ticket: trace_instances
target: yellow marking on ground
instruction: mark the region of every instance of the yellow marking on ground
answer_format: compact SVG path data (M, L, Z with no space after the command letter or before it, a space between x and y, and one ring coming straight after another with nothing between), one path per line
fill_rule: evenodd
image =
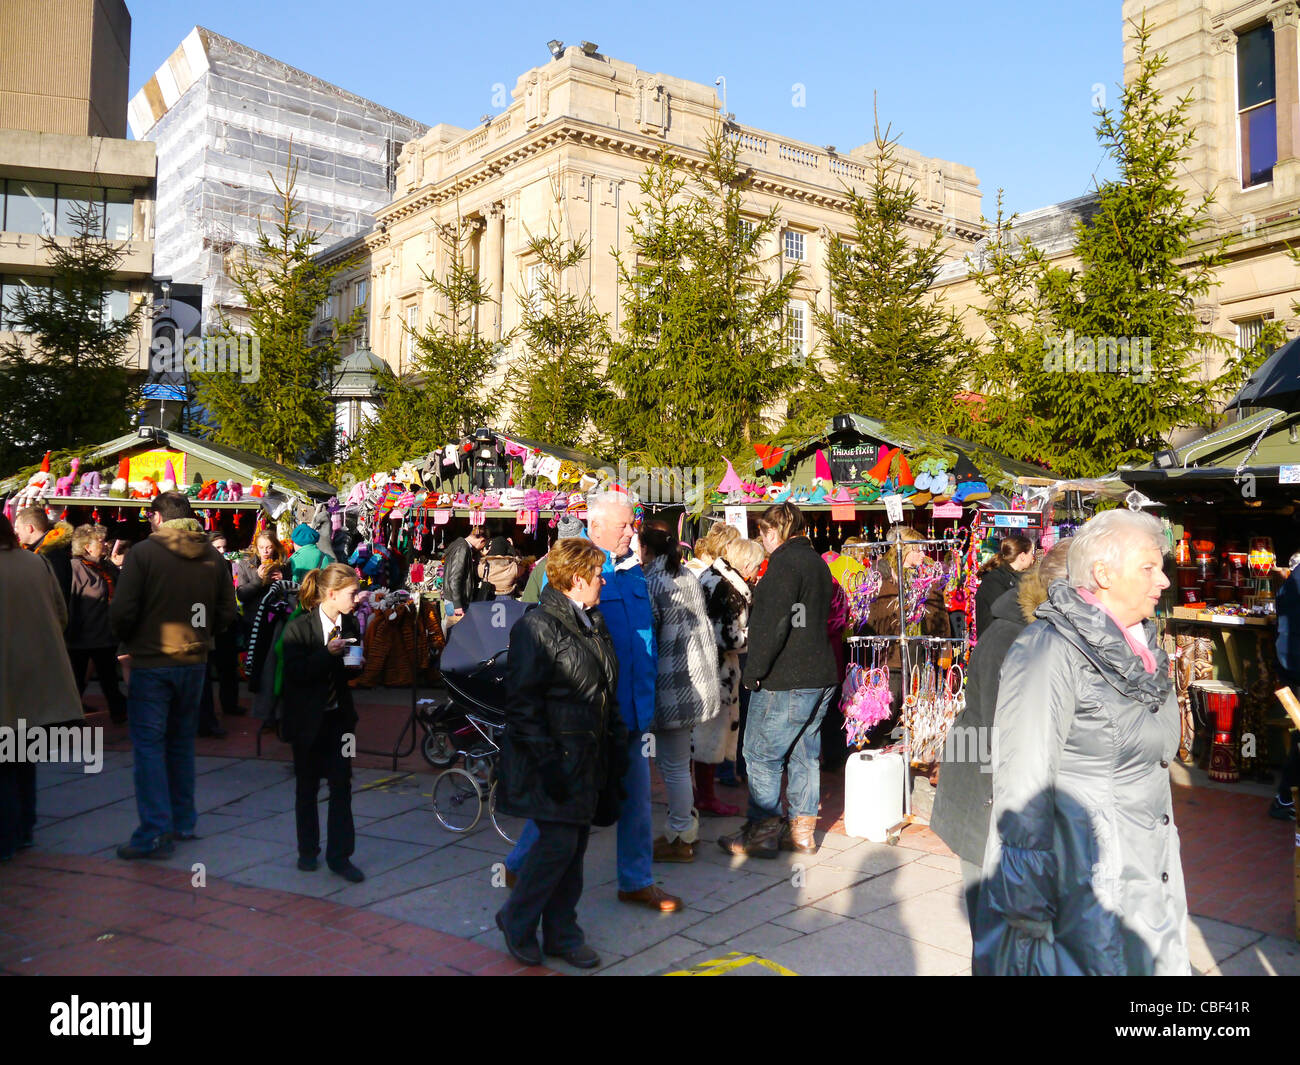
M380 790L384 789L388 785L407 778L409 774L405 773L385 778L380 778L361 788L360 791Z
M716 976L725 975L748 965L756 964L782 976L797 976L798 974L773 961L755 955L738 952L731 952L718 959L702 962L688 969L664 974L668 976Z

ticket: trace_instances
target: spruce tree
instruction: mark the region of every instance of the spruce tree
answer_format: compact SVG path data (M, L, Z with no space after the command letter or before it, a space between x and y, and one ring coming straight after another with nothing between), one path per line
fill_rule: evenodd
M324 336L313 339L319 307L329 298L332 280L356 266L356 257L325 266L313 256L321 233L298 223L302 212L295 191L298 166L291 158L282 181L271 177L279 200L278 214L270 234L259 224L258 242L251 255L244 248L241 261L231 268L231 278L247 307L247 330L257 343L257 380L247 381L235 373L203 373L198 376L196 394L206 418L199 431L217 442L271 458L277 463L314 465L331 462L335 448L334 406L329 391L342 344L360 325L364 309L356 308L344 321L332 320ZM232 335L238 332L229 320L223 320L223 332Z
M960 362L969 348L956 315L931 290L945 257L942 232L918 244L909 231L919 195L896 157L897 140L876 121L871 169L865 191L846 189L854 227L851 242L832 241L826 261L831 291L831 310L819 309L814 316L821 342L821 355L812 386L799 399L798 414L815 425L834 413L856 413L915 430L948 426L953 419L953 397L959 387Z
M436 318L415 334L411 371L385 379L376 418L357 435L343 468L357 475L389 468L432 451L494 419L499 405L483 388L494 367L494 346L478 334L479 309L494 305L477 274L467 264L471 228L461 223L453 227L438 227L438 237L448 252L448 269L445 279L423 270L422 277L438 299Z
M143 302L115 322L106 315L106 300L122 258L121 247L105 239L102 213L90 205L72 212L73 236L60 241L49 235L40 238L51 272L48 289L18 289L5 313L10 328L19 335L0 346L0 468L9 470L38 458L47 451L70 450L103 442L126 431L136 398L127 363L129 347L148 308Z
M506 372L505 390L513 408L512 427L522 435L567 447L589 447L597 440L596 418L606 402L605 361L610 345L607 316L598 311L580 275L589 252L588 241L561 236L562 200L556 191L556 212L545 234L529 236L527 253L539 268L534 289L517 293L522 319L515 332L522 348Z

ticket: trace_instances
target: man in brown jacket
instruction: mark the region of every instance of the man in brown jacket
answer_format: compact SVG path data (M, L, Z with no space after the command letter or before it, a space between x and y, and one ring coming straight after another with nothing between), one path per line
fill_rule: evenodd
M119 858L164 858L174 851L173 841L195 839L195 737L207 658L213 634L228 627L237 612L234 591L225 563L209 542L183 493L167 492L153 499L149 521L155 532L129 552L110 609L110 623L129 662L128 721L134 756L134 781L140 824L129 843L118 848Z

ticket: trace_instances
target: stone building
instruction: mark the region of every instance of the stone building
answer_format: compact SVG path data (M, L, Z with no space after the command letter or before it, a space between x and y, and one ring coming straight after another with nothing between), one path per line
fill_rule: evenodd
M476 327L490 341L507 337L520 320L520 299L534 288L539 267L528 249L530 234L544 235L553 227L589 244L585 268L575 272L570 286L589 291L616 331L622 316L620 282L613 253L627 250L631 208L639 201L639 180L659 153L667 149L688 163L702 159L705 140L722 116L715 87L647 71L600 53L593 45L563 47L556 41L552 60L519 76L506 108L468 130L440 123L404 147L399 158L394 200L376 212L372 231L328 250L325 258L364 254L365 263L340 281L332 314L344 317L358 301L358 286L369 294L368 343L396 371L410 366L410 331L436 321L440 308L422 273L444 276L450 252L438 232L459 223L468 228L467 257L495 301L482 307ZM774 271L800 266L804 274L788 309L786 327L793 345L810 354L818 343L811 311L831 307L825 255L832 240L852 235L846 187L863 187L872 155L870 145L843 151L727 122L754 180L747 204L757 218L775 206L780 221L768 253ZM917 184L921 199L911 221L918 242L941 231L951 254L959 258L980 239L980 188L973 169L901 148L896 152L907 177ZM498 380L512 354L503 346L497 372Z
M104 313L119 318L150 295L152 277L156 162L154 145L125 139L131 19L123 0L5 0L0 5L0 331L10 333L10 313L17 292L49 285L49 257L40 239L45 235L61 240L74 234L74 214L88 207L96 208L105 236L119 246L123 258L105 297ZM147 367L150 324L147 315L129 351L130 366L141 371Z
M129 118L134 137L156 142L159 162L158 193L157 272L175 281L202 285L205 322L210 325L225 315L239 323L241 302L230 280L230 266L257 242L259 224L270 230L280 215L280 198L272 181L283 181L291 153L299 167L295 189L301 211L299 223L319 233L321 248L371 230L378 210L389 205L394 191L398 154L405 143L427 131L424 125L202 27L195 27L129 103Z

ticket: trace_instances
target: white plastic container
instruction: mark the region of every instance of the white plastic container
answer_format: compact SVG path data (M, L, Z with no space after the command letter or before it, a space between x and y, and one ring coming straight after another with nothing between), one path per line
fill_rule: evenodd
M850 755L845 768L845 801L844 822L846 835L876 842L886 842L891 829L903 820L905 762L901 754L861 751Z

